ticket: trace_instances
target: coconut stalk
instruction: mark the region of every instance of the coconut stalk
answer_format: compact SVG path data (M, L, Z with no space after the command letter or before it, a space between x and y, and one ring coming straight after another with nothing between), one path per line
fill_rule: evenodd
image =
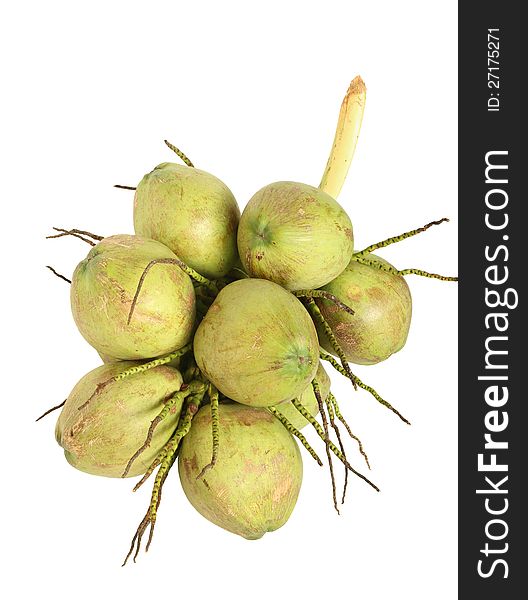
M355 151L361 127L366 99L366 88L365 84L360 76L356 76L352 81L342 102L332 148L327 163L319 188L327 193L335 199L338 197L347 176Z

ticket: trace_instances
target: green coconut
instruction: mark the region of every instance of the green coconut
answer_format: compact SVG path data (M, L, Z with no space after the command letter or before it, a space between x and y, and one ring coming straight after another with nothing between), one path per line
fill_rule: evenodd
M209 521L231 532L248 539L258 539L267 532L276 530L286 523L294 508L302 481L302 459L296 442L279 421L265 409L254 408L237 404L219 404L219 452L216 465L205 473L203 478L197 479L203 468L210 462L212 449L211 432L211 417L209 407L204 407L196 414L189 434L184 438L178 460L178 469L183 489L192 506Z
M177 266L172 264L158 264L151 268L144 281L131 321L127 323L133 298L144 270L151 260L161 258L176 258L173 252L159 242L132 235L116 235L104 239L91 249L86 259L80 262L73 275L71 287L71 304L74 320L83 337L101 354L114 360L130 360L156 357L181 348L191 340L195 319L195 296L193 284L189 276Z
M408 285L403 277L372 266L363 264L352 260L344 272L322 289L333 294L354 310L354 315L349 315L334 304L319 297L316 301L324 317L330 326L348 361L358 364L371 365L385 360L404 346L407 339L412 313L412 300ZM329 352L334 353L333 348L320 325L317 326L322 347ZM380 257L370 254L368 259L387 267L395 268Z
M197 329L194 340L194 351L197 364L206 377L226 396L238 402L252 406L272 406L298 397L313 379L319 363L319 344L315 327L308 313L297 298L275 283L258 279L243 279L225 286L220 292Z
M134 227L137 234L160 241L170 248L187 265L206 277L213 279L225 276L235 264L238 258L236 238L240 212L234 196L224 183L212 175L198 169L173 163L162 163L143 177L136 190L134 204Z
M339 275L350 261L353 251L353 240L352 223L343 208L331 196L319 189L305 184L282 181L265 186L251 198L242 214L238 231L238 250L245 269L250 276L271 280L290 290L310 289L321 287Z
M162 409L166 401L181 388L183 380L179 371L169 366L159 366L139 374L110 383L90 399L98 384L106 381L136 363L122 362L118 364L103 365L89 372L78 382L69 395L57 421L55 435L58 443L64 449L65 457L71 465L80 470L91 474L110 477L121 477L130 458L143 444L151 422ZM133 463L127 476L136 476L144 473L175 430L180 416L182 401L179 401L154 431L151 444ZM79 409L89 400L85 408Z

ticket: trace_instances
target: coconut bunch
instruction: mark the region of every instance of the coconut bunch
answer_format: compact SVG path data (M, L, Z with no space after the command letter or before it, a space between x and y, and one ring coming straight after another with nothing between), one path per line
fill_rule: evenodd
M343 438L349 434L368 467L363 446L343 416L323 362L407 422L401 414L352 371L351 365L372 365L387 359L405 345L411 319L411 295L404 276L410 273L445 280L456 280L416 269L399 270L373 252L426 230L446 218L356 251L351 218L336 200L346 177L360 130L366 91L359 76L351 84L343 102L332 149L319 187L288 181L273 182L255 193L241 213L232 192L219 178L197 168L179 149L166 142L184 164L164 162L145 175L136 187L120 186L134 190L134 233L103 237L79 229L58 229L54 237L74 235L92 246L69 280L72 314L79 332L100 355L103 363L79 381L62 405L55 436L70 465L89 474L111 477L139 477L134 491L155 473L151 500L125 560L138 554L144 534L149 530L148 549L155 526L163 485L176 460L183 492L195 509L214 524L250 540L283 526L294 509L302 481L301 448L322 466L324 462L300 430L310 426L321 440L331 474L333 503L338 508L333 459L344 464L343 501L350 472L378 490L348 459Z

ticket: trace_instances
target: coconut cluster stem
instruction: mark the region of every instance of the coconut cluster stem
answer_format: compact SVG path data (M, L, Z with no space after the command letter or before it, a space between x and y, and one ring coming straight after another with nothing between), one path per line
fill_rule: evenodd
M170 149L188 166L194 169L194 165L191 161L182 151L167 140L164 140L164 142L167 146Z
M183 384L180 390L172 395L166 403L158 415L152 420L148 430L146 438L143 444L132 456L129 460L122 475L123 478L127 476L133 463L146 449L150 447L155 429L168 415L177 403L184 400L189 396L199 394L205 391L205 384L198 381L194 381L189 384Z
M166 443L152 462L142 477L135 485L132 491L135 492L143 485L154 471L161 463L165 458L172 450L173 446L173 440L176 433Z
M204 277L188 266L184 262L177 258L164 258L151 260L145 268L141 276L133 298L128 317L127 324L130 324L138 299L146 277L151 268L156 265L163 264L176 265L186 273L189 277L198 283L208 288L211 292L215 293L219 292L214 282Z
M351 471L367 483L379 492L379 488L363 475L354 469L336 446L328 439L328 444L329 448L342 463ZM310 422L320 437L326 442L324 429L310 413L303 407L303 411L301 414ZM326 419L326 415L322 415L324 411L321 412L322 400L319 387L317 382L312 381L313 390L318 402L320 401L320 410L323 423Z
M336 435L339 447L344 456L346 456L345 452L345 448L342 440L340 431L335 421L335 415L334 411L333 406L329 399L329 395L325 398L325 403L329 418L330 424ZM348 482L348 470L346 466L344 466L344 482L342 496L341 501L343 505L345 500Z
M206 472L213 468L217 463L219 447L219 391L211 384L209 384L209 393L211 417L212 441L212 452L211 461L201 470L196 479L202 479Z
M77 409L82 410L91 402L93 398L100 394L110 383L119 381L133 375L141 373L153 368L166 364L177 358L182 357L192 349L192 343L189 343L180 349L164 356L140 365L136 365L124 370L113 377L106 380L98 384L95 390L89 398Z
M190 430L193 417L197 413L205 393L205 391L200 394L193 395L187 403L185 413L178 426L177 430L173 436L165 446L160 454L164 454L161 458L157 457L145 475L139 483L134 489L135 491L140 486L159 464L159 468L156 476L151 495L149 507L134 536L128 553L123 563L123 567L134 552L133 560L135 562L140 550L143 536L148 527L150 526L149 537L145 549L147 552L152 541L157 515L157 511L161 501L161 496L163 485L170 470L176 458L181 441Z
M151 496L151 501L149 507L136 532L132 540L129 551L122 565L125 566L135 547L136 549L133 558L135 563L141 547L142 538L147 528L150 527L149 537L146 548L148 552L153 535L158 510L161 500L161 492L166 478L173 463L173 456L169 459L163 461L156 476Z
M175 152L180 159L188 166L192 168L195 166L186 155L182 151L167 140L164 140L164 142L168 148ZM112 187L125 190L135 191L138 187L118 184L116 184Z
M376 390L362 381L354 374L354 380L357 386L367 391L381 404L393 412L404 422L410 426L410 423L404 416L387 401L382 398L376 391ZM337 371L345 377L349 378L348 374L334 357L324 351L320 351L320 358L330 363L334 368Z
M46 236L46 239L53 239L68 236L76 237L87 243L93 247L97 244L92 240L100 241L105 238L103 237L84 230L74 229L68 230L61 228L54 227L52 229L60 233L54 235ZM59 278L71 284L71 280L58 272L52 267L48 265L47 268Z
M389 265L360 256L354 256L353 260L362 264L370 266L374 268L400 276L404 276L409 274L413 274L428 278L437 279L443 281L458 281L458 277L439 275L441 274L432 273L419 269L412 268L401 270L399 270Z
M317 400L319 411L321 415L323 426L322 430L317 422L313 417L297 399L291 400L294 406L302 416L310 422L315 428L318 433L325 443L325 447L330 473L332 490L333 502L335 510L339 515L339 510L337 505L336 488L336 484L331 452L331 443L328 430L328 424L324 410L324 404L321 397L319 384L315 378L312 381L312 387Z
M334 198L338 197L344 183L354 155L361 127L366 99L366 87L361 77L357 76L352 81L342 102L332 148L327 163L319 188Z
M315 451L308 442L305 437L298 429L293 426L287 418L283 415L274 407L268 407L267 410L277 418L287 430L289 432L299 440L303 446L320 466L324 466L321 460Z
M48 265L48 266L45 267L48 268L54 275L70 284L71 284L71 280L63 275L59 273L52 267Z
M104 237L85 231L77 229L73 229L69 230L61 228L54 227L52 229L60 233L54 235L46 236L46 239L53 239L62 237L67 236L71 236L76 237L87 243L92 246L96 246L96 242L101 241Z
M347 374L346 376L350 379L355 390L357 390L357 377L352 373L345 354L338 342L330 326L324 317L319 307L313 299L308 297L307 301L309 309L315 319L320 323L324 330L329 341L340 359L342 367Z
M36 423L37 422L39 421L52 412L61 408L65 405L66 401L65 399L64 401L57 405L52 407L44 412L43 414L36 419Z
M351 315L355 315L354 310L344 303L338 298L333 294L327 291L318 289L306 289L292 292L296 297L301 298L307 298L311 299L316 298L323 298L328 301L336 305L337 307Z
M332 407L338 420L341 422L347 431L350 437L356 441L358 445L359 451L363 457L369 470L371 469L368 457L363 447L363 445L359 437L356 436L352 431L349 425L343 416L340 410L339 406L335 397L330 391L327 398L327 401Z
M449 222L449 218L441 218L441 219L428 223L421 227L404 233L399 235L388 238L380 242L375 243L360 251L354 253L353 258L362 257L375 251L419 234L426 231L433 226L439 225L445 222Z

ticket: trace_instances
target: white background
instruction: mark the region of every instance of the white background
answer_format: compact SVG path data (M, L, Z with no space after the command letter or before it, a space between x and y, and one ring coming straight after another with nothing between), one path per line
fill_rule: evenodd
M297 506L285 527L253 543L234 536L205 521L186 501L174 472L166 484L153 546L135 565L119 566L149 499L149 487L132 495L132 482L92 477L70 468L53 438L55 415L36 425L32 420L47 408L63 400L80 377L99 364L97 355L80 337L71 318L67 284L53 277L43 266L50 263L68 276L89 249L76 239L43 240L53 226L87 229L105 235L132 231L132 192L113 190L113 183L133 185L159 162L175 159L161 141L166 137L182 148L198 166L225 180L242 207L256 190L273 180L290 179L317 185L326 162L341 99L352 77L360 73L368 86L367 106L358 150L340 199L353 219L357 248L447 215L453 221L380 253L400 268L415 267L453 275L457 270L456 167L456 3L394 2L62 2L20 2L0 14L0 49L4 64L2 103L2 362L2 543L5 597L75 598L144 597L277 598L445 599L456 598L456 346L456 284L408 277L415 307L409 340L403 351L380 366L357 368L358 374L381 392L413 422L408 428L363 391L353 395L345 379L332 378L343 410L366 446L373 466L371 477L383 489L379 495L359 480L352 480L348 501L339 517L333 511L328 473L305 456L305 478ZM355 466L364 468L350 443Z

